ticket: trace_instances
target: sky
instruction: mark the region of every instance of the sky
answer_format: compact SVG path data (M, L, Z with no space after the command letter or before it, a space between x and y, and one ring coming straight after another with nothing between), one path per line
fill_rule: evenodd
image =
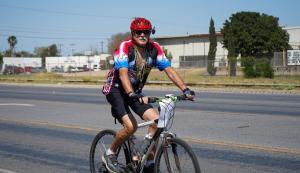
M63 55L70 55L73 53L83 53L89 50L96 50L100 52L107 50L107 43L113 34L129 32L132 18L137 17L144 17L150 20L157 30L153 37L186 35L189 34L204 34L208 33L210 19L212 17L215 23L216 31L220 31L225 21L229 19L232 14L243 11L249 11L263 13L274 16L279 18L279 25L289 27L300 26L300 14L299 10L300 4L300 0L153 0L149 1L133 0L28 0L0 0L0 51L4 51L10 47L7 41L8 36L13 35L17 37L16 51L27 51L32 53L36 47L47 47L52 44L56 44Z

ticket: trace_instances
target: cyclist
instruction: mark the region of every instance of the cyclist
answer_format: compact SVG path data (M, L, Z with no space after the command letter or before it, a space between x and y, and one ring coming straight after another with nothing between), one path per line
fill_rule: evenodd
M102 159L109 171L117 173L121 171L117 159L116 152L118 148L124 140L135 132L137 128L137 122L130 110L129 107L144 120L155 120L159 118L159 115L148 102L148 98L142 94L142 90L152 67L157 67L160 71L164 71L170 79L189 99L193 100L195 93L188 88L180 77L171 66L170 62L166 57L162 49L158 43L150 40L150 33L154 34L154 29L153 29L150 21L144 18L135 18L131 23L130 27L132 36L131 39L122 42L116 50L114 54L114 68L108 73L107 80L102 90L111 106L112 115L123 125L123 129L118 131L109 149L103 155ZM148 159L143 172L153 172L154 166L154 150ZM157 128L156 124L149 126L147 135L151 138L154 134Z

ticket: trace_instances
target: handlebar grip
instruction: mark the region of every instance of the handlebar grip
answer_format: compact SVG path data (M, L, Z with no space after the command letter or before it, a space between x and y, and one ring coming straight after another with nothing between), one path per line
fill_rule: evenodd
M148 103L154 103L159 99L157 97L148 97Z
M181 96L177 96L177 100L187 100L187 99L186 95L179 95Z
M177 96L177 100L185 100L194 101L194 99L190 99L185 95L179 95L181 96Z

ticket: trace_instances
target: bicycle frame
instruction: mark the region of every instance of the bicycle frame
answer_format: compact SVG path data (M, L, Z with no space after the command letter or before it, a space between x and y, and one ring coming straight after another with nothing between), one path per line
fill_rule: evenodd
M135 169L135 172L137 173L141 173L143 170L143 168L147 158L155 145L155 144L159 144L158 143L161 138L162 143L165 143L167 137L174 137L175 135L171 133L166 132L164 129L165 128L158 128L156 132L152 138L149 146L147 149L146 153L144 152L146 151L141 151L141 152L146 154L139 155L140 158L136 161L137 160L133 160L134 155L132 154L134 153L133 150L137 150L131 145L135 142L129 141L134 139L130 138L129 138L126 143L126 148L130 151L127 153L131 153L129 154L130 158L130 163L132 163L136 162L133 169ZM142 123L138 125L138 128L147 126L152 124L155 123L150 121L148 122ZM140 154L142 153L138 153Z
M157 130L153 136L150 140L146 139L147 141L147 146L143 145L143 151L138 151L135 146L134 135L129 136L118 150L117 156L124 154L126 158L122 157L122 162L120 165L122 169L126 172L131 173L140 173L143 171L146 160L156 144L157 148L155 155L155 161L157 161L154 166L156 170L164 169L163 173L164 172L172 172L174 168L180 172L191 172L186 170L185 164L181 164L181 157L182 153L188 157L191 162L191 167L196 173L200 173L200 167L198 163L197 158L188 144L184 141L176 137L176 135L168 131L172 125L175 112L176 102L179 100L187 100L187 98L182 96L167 95L163 98L149 97L149 103L153 103L155 102L159 104L159 113L160 115L158 120L144 122L138 124L138 129L143 127L152 125L153 123L157 124ZM114 130L107 129L99 132L94 139L91 146L90 155L90 167L92 173L96 173L97 171L104 172L108 172L106 165L102 162L96 162L96 164L102 163L99 167L95 167L95 159L96 157L95 152L99 143L100 145L100 153L103 153L107 151L106 145L110 145L104 141L106 139L110 139L117 134ZM111 136L108 138L101 139L106 136ZM166 162L161 162L163 158ZM164 166L160 167L160 163Z
M142 127L148 126L155 123L158 124L158 128L151 140L149 147L145 148L147 149L146 154L144 150L140 152L145 153L145 154L141 155L138 161L133 160L133 154L136 154L136 152L132 150L136 150L135 146L131 145L134 144L132 136L128 138L126 143L126 148L129 149L129 153L130 158L126 158L130 160L130 163L135 163L134 168L133 168L135 172L140 173L143 171L143 168L147 158L155 145L156 144L158 144L160 138L161 140L161 145L165 145L168 137L175 137L176 135L171 133L167 131L167 125L169 124L168 120L170 120L168 115L166 118L166 113L167 114L171 112L173 113L172 118L174 115L175 104L178 97L173 96L169 95L170 96L165 97L169 99L167 102L169 105L172 101L172 105L170 110L169 109L167 113L166 110L159 110L160 112L160 116L159 120L147 121L148 122L139 123L138 125L138 129ZM167 100L165 100L156 98L151 102L156 102L158 100L159 106L160 109L162 105L159 103L164 103L162 102ZM165 124L165 119L167 118L168 119L166 123ZM168 155L164 157L168 158ZM137 153L140 154L142 153Z

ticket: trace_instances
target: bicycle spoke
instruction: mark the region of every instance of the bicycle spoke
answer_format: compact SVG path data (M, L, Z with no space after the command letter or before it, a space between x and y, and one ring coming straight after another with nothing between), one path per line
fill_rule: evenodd
M100 139L99 143L100 143L102 147L99 147L102 153L104 153L107 149L102 139L101 141Z
M165 173L199 173L200 171L199 165L197 160L191 149L184 141L177 139L172 139L168 141L168 147L162 146L158 152L156 168L158 172Z
M110 146L114 138L114 132L109 130L105 130L101 132L99 132L99 133L95 138L92 144L90 152L90 168L92 173L108 173L107 169L106 169L105 165L102 160L102 157L104 153ZM120 147L117 152L118 158L118 162L125 167L126 163L126 159L125 152L123 147Z

